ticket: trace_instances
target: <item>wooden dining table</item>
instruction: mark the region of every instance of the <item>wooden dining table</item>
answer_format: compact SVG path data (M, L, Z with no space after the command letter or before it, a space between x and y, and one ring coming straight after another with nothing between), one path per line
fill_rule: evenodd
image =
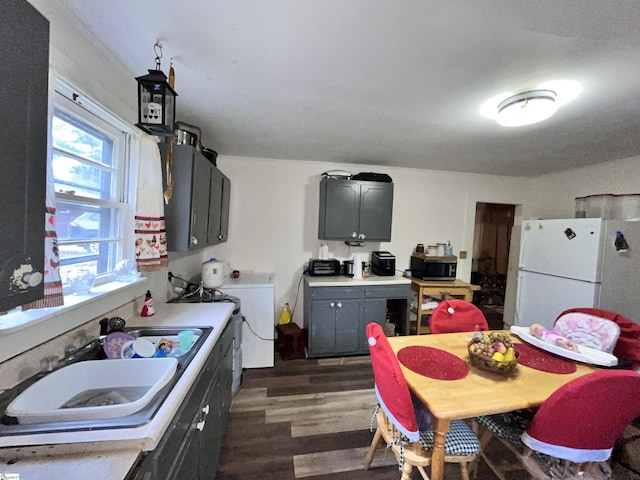
M423 346L441 349L454 355L466 362L469 367L469 372L464 378L457 380L439 380L416 373L400 363L410 389L428 408L431 413L434 432L434 445L432 459L431 480L442 480L444 471L445 436L449 429L451 420L469 419L477 416L508 412L514 410L539 406L557 389L566 383L596 370L594 367L576 362L576 372L567 374L550 373L520 365L513 376L504 376L475 367L470 362L467 346L473 335L472 331L460 333L402 336L392 337L388 339L395 354L405 347L416 346ZM514 343L523 343L516 335L511 334Z

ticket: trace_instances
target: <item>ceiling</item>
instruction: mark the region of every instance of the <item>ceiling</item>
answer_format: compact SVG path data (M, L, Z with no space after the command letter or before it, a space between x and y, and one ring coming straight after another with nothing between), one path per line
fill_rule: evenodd
M159 38L163 45L162 70L167 74L171 57L176 71L177 119L201 127L203 144L225 155L362 164L403 167L504 175L535 176L640 155L640 27L640 3L636 0L460 0L452 1L312 0L111 0L107 3L82 0L61 0L98 43L104 45L135 78L155 67L153 46ZM523 127L504 128L479 113L483 102L504 92L521 93L553 80L572 80L581 83L582 93L545 122Z

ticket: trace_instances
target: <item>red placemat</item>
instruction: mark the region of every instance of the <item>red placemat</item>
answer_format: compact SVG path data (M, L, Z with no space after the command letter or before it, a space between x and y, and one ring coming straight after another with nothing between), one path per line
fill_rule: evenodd
M550 353L546 352L528 344L522 343L516 343L513 348L519 353L518 364L526 366L538 370L550 373L563 374L567 374L574 373L577 369L576 365L573 361L559 357Z
M450 353L440 349L423 346L409 346L401 349L397 355L399 361L407 368L418 374L431 378L441 380L456 380L464 378L468 373L469 369L466 363L458 357Z

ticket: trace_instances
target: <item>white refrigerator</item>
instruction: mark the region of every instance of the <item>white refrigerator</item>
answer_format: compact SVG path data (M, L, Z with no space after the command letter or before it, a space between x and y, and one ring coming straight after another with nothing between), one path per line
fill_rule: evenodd
M522 223L515 312L515 325L527 326L537 322L550 329L560 313L570 308L591 307L614 311L640 323L640 222L591 218L572 218L572 219L526 220ZM617 232L621 232L628 245L628 249L618 249L615 244Z

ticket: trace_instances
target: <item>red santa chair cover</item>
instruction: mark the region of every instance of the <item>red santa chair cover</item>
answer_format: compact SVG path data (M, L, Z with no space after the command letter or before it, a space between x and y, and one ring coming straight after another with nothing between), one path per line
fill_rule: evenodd
M380 325L372 322L367 325L366 329L371 359L375 380L375 390L380 406L394 424L409 440L414 442L420 440L419 429L408 385L401 370L399 363Z
M434 311L429 321L430 332L435 334L474 331L488 331L489 329L487 321L482 312L473 304L462 300L452 299L450 300L443 300Z
M555 457L578 463L593 461L605 461L610 457L616 440L621 436L627 425L640 415L640 374L626 370L601 370L572 381L559 388L543 403L535 415L530 425L522 435L522 441L533 450Z

